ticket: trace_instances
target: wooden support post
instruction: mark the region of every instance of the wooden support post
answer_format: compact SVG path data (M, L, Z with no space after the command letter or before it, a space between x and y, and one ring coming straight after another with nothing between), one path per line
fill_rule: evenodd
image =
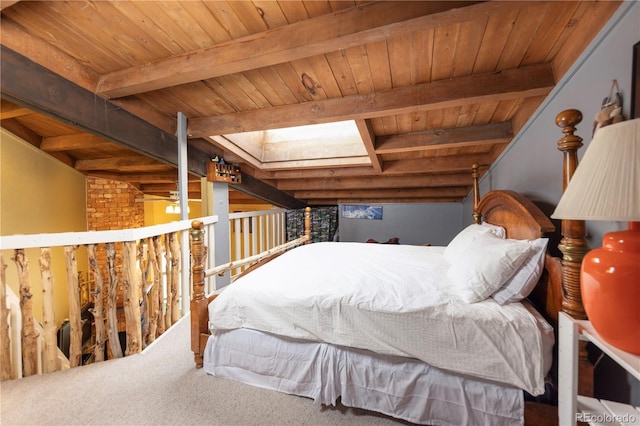
M181 255L180 244L180 239L178 233L174 231L170 236L171 266L171 284L170 291L172 295L171 301L172 301L170 321L171 319L171 325L177 322L181 317L179 298L180 278Z
M41 284L43 295L43 326L45 343L43 365L43 373L49 373L58 370L58 365L57 328L54 311L55 311L53 293L53 280L51 270L51 249L47 247L42 247L40 251L39 263L41 276Z
M32 302L32 295L30 287L30 281L28 269L28 259L23 249L16 249L13 259L16 265L18 270L20 290L20 304L22 319L22 328L21 332L23 365L24 375L29 376L37 374L37 343L38 334L35 328L34 322Z
M107 327L108 345L111 358L121 358L123 355L118 334L118 325L116 299L118 288L118 277L115 264L116 260L116 256L115 243L106 243L105 247L107 255L107 266L109 281L109 286L107 292Z
M204 244L204 231L202 222L194 220L190 231L191 239L192 273L191 272L192 281L190 310L191 332L191 347L194 354L194 360L197 368L203 367L203 357L204 347L201 347L201 334L208 332L207 326L208 322L207 307L207 300L204 289L205 281L205 261L207 252L207 248Z
M9 380L11 375L10 343L9 326L7 319L9 313L6 302L6 270L7 266L4 261L2 254L0 254L0 370L0 381Z
M126 326L126 345L125 356L135 354L141 352L142 343L140 309L140 287L137 275L136 266L137 254L135 241L123 242L122 266L123 274L123 285L124 307Z
M67 277L67 286L69 310L70 338L69 359L71 368L82 365L82 324L80 300L80 295L78 279L78 273L76 257L76 246L65 246L64 251L66 263Z
M93 307L91 311L94 319L95 327L95 335L94 362L99 362L104 361L104 352L106 340L105 326L105 322L103 313L104 309L103 296L103 288L104 282L100 268L97 261L96 248L96 244L90 244L87 246L89 266L93 277L95 287L92 293L93 299Z

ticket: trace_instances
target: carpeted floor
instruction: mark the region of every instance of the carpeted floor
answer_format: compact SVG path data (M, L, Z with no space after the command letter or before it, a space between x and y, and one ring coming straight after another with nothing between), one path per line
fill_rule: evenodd
M372 413L340 407L326 407L314 404L311 400L253 387L207 375L203 370L195 368L189 343L189 319L187 315L142 354L45 375L0 383L0 424L4 426L18 425L396 425L405 423Z

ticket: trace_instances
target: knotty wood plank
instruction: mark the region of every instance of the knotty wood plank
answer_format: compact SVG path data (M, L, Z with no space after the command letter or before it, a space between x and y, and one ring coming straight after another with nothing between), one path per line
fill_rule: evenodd
M452 64L451 77L457 77L472 74L487 23L487 19L479 18L475 20L461 23L459 27L458 39L455 48L455 54L453 58Z
M514 68L521 65L528 48L532 43L532 34L536 34L540 25L543 12L548 5L543 3L542 5L529 8L524 8L519 12L512 29L511 34L506 43L498 64L498 69L510 68Z
M10 19L5 19L3 15L2 24L2 45L28 57L33 61L40 64L58 74L88 90L94 91L98 81L98 74L83 64L75 57L73 57L47 42L47 38L44 39L26 32L23 28ZM37 33L37 29L31 30Z
M602 28L621 3L616 1L609 2L597 2L593 4L594 8L590 8L581 2L580 6L571 19L574 20L582 21L581 26L585 33L592 28ZM555 56L554 54L553 65L558 79L572 66L575 56L566 45L563 47L563 33L557 42L560 48ZM577 33L574 31L567 37L571 38L570 42L572 52L581 52L585 49L595 36L595 31L592 37L586 37L584 33Z
M561 34L569 24L570 19L579 5L579 2L557 3L548 5L540 26L546 31L539 31L532 35L531 44L522 63L525 65L550 61L552 58L549 56L552 49Z
M448 25L435 28L433 51L432 81L447 79L452 77L453 69L451 65L455 56L457 42L460 30L460 23L455 23Z
M474 73L483 73L495 71L502 52L511 33L512 29L513 23L517 16L517 10L510 10L503 13L488 17L486 28L473 70Z
M534 66L488 74L477 75L394 89L369 95L350 96L339 99L332 99L270 108L257 111L249 111L190 120L188 132L192 137L202 137L214 134L239 133L246 131L285 127L350 119L364 119L388 115L447 108L474 103L533 96L546 95L555 84L551 68L548 64ZM447 127L454 127L454 123Z

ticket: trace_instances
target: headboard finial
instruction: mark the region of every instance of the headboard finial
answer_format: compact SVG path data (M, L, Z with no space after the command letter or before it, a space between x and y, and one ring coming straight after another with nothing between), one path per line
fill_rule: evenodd
M471 166L472 171L473 185L473 220L475 224L480 224L482 221L482 216L479 210L479 201L480 199L478 177L479 179L479 164L474 162Z

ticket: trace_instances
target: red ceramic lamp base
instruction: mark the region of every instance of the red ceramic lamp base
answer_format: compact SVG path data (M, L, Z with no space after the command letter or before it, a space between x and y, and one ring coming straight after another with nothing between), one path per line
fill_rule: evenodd
M581 273L581 290L585 311L593 326L605 341L617 348L640 356L640 222L629 222L629 230L609 233L604 236L602 248L592 250L584 257Z

